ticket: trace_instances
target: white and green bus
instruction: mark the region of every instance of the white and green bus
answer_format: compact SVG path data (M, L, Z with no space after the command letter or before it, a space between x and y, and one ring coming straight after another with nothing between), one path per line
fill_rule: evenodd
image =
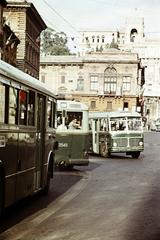
M57 120L56 139L58 140L59 144L58 150L56 151L55 158L56 165L60 167L64 167L71 168L75 165L88 165L89 163L88 155L89 147L89 137L88 114L88 107L84 104L79 102L66 100L57 100Z
M137 112L118 111L116 112L90 112L89 115L90 138L91 140L91 149L93 153L99 154L104 157L108 157L113 153L125 153L132 156L132 158L137 158L140 156L140 152L142 152L144 148L143 133L143 127L141 115Z

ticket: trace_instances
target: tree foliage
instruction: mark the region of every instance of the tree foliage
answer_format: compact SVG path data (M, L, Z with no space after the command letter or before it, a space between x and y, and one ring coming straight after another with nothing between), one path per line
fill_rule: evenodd
M48 28L42 32L41 35L41 54L48 55L70 55L70 51L67 45L67 37L65 33L63 32L57 32L54 30L50 28Z

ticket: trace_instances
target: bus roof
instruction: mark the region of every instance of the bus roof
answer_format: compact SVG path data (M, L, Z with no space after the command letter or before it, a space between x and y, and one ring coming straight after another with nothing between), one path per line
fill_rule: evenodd
M0 74L1 74L7 77L12 79L16 82L32 88L48 95L55 98L55 95L47 88L45 84L41 82L37 79L27 74L15 67L1 60L0 61Z
M141 115L137 112L133 111L135 112L123 111L114 111L112 112L89 112L89 118L100 118L115 117L141 117Z
M126 111L118 111L116 112L111 112L109 113L109 117L141 117L140 113L133 111L132 112Z
M61 110L76 111L82 111L86 110L86 111L88 110L88 106L85 104L80 102L68 100L57 100L57 110Z

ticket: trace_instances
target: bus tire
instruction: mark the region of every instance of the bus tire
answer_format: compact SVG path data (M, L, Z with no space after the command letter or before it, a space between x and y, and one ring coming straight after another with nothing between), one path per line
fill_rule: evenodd
M49 193L50 185L50 179L51 179L50 175L50 171L48 171L47 176L47 181L46 185L43 190L43 194L46 195Z
M47 174L47 180L46 185L43 190L43 192L46 196L49 192L50 186L51 178L53 178L53 162L50 158Z
M132 155L132 158L138 159L139 155L140 157L140 152L132 152L131 157Z
M107 143L103 142L101 142L100 145L100 155L105 158L109 157L109 155L110 155L108 150Z

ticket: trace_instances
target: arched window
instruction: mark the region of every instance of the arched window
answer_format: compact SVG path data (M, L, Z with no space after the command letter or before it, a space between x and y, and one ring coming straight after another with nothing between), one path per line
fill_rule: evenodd
M117 83L117 72L115 68L113 67L108 67L104 72L104 93L109 94L114 94L116 93Z
M104 43L105 37L106 36L102 35L102 43Z
M95 40L95 36L92 36L92 41L94 44Z
M139 32L135 29L132 29L130 33L130 42L134 42L136 37L137 37L138 33Z

